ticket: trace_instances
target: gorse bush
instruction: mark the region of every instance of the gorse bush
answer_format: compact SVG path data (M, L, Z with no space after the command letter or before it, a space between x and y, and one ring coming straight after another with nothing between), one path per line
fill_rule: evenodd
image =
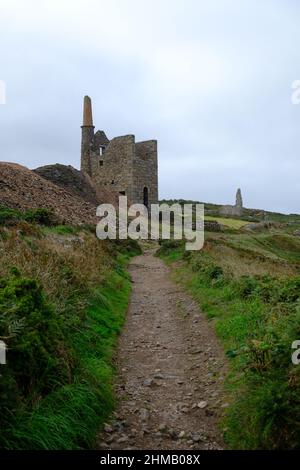
M292 303L297 301L299 299L300 295L300 276L294 277L296 278L286 280L286 281L279 286L278 293L278 301Z
M50 226L55 224L57 219L53 212L53 211L43 208L40 208L36 209L31 209L26 211L23 216L24 220L31 223L37 223L41 225Z
M259 284L257 279L251 276L242 276L239 280L235 281L235 288L237 295L244 299L249 298L254 295L258 294L259 290Z
M57 223L57 218L52 210L46 209L44 208L30 209L24 212L16 209L9 208L4 206L0 206L0 225L13 225L19 222L24 221L31 223L36 223L42 225L49 226L53 225Z
M96 434L111 412L114 405L114 400L112 387L114 370L112 364L112 356L117 336L123 323L130 290L129 280L113 272L111 277L105 283L106 285L95 290L83 319L76 327L67 323L64 329L64 340L72 352L72 368L70 378L54 385L49 392L37 402L31 406L27 403L22 406L17 406L14 416L9 416L5 430L0 436L0 443L3 448L26 449L72 449L87 448L94 445Z
M183 241L179 240L174 240L170 239L172 240L162 240L158 243L160 243L160 247L158 251L157 250L157 255L167 255L171 253L173 251L177 249L182 248L182 252L183 250Z
M141 248L138 243L134 240L133 240L129 238L125 240L108 240L108 243L107 248L109 252L113 254L117 252L125 255L140 255L142 252Z
M0 421L3 427L2 419L7 419L8 413L16 412L11 406L12 402L16 403L34 402L44 396L58 384L66 382L69 376L68 365L65 359L68 355L63 339L61 319L55 315L53 308L46 301L41 287L36 280L23 278L16 269L14 274L6 279L0 279L0 338L5 341L9 350L9 361L6 367L3 367L1 382Z
M20 220L21 220L22 214L21 212L15 209L8 208L3 206L0 206L0 225L2 225L9 222L16 222Z

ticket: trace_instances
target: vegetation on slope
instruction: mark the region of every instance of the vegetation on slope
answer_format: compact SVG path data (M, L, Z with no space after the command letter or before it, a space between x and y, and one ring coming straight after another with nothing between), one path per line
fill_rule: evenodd
M130 292L130 282L124 269L128 258L140 250L135 242L112 243L99 241L89 229L63 226L45 228L21 219L14 218L14 225L0 228L0 338L8 345L7 364L1 365L0 392L0 447L7 449L65 449L88 448L94 444L97 432L113 407L112 379L114 371L112 359L116 339L123 322Z
M248 223L248 222L243 220L231 218L229 216L228 218L222 217L205 216L205 220L210 221L210 220L214 220L221 224L222 225L229 227L229 228L238 229L242 227Z
M31 223L37 223L42 225L47 226L55 225L56 221L56 217L53 212L47 209L43 208L33 209L29 209L25 211L22 211L4 206L0 206L0 225L14 225L18 222L24 221Z
M253 236L236 232L235 236L232 232L221 234L206 234L206 243L204 249L199 252L185 252L183 243L176 241L162 242L159 254L173 265L175 278L189 289L207 316L214 324L218 335L223 343L231 366L226 385L229 404L224 421L225 438L229 447L235 449L247 449L300 448L300 366L293 365L291 360L292 342L300 338L300 287L299 262L300 242L298 238L282 233L267 233Z

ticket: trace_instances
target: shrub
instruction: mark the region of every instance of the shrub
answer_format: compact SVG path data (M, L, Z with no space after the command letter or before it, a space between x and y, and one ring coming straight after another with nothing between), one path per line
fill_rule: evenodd
M5 341L9 350L9 362L3 369L0 392L1 397L0 404L0 422L6 421L17 405L29 401L33 403L36 399L46 395L55 385L68 382L69 373L68 353L64 344L60 318L56 316L52 308L45 299L41 286L35 280L22 277L16 269L12 269L12 276L6 279L0 279L0 339Z
M33 223L37 223L42 225L49 226L53 225L57 222L57 218L53 212L53 211L48 209L42 208L39 208L35 209L31 209L26 211L23 217L25 221Z
M0 225L13 225L21 221L25 221L31 223L36 223L42 225L49 226L54 225L58 223L58 219L52 210L44 208L30 209L24 212L16 209L9 208L4 206L0 206Z
M223 276L223 270L220 266L214 265L212 265L207 268L206 273L209 279L214 280L215 280Z
M239 280L235 281L236 289L237 294L242 298L246 299L252 296L258 292L259 285L258 280L251 276L242 276Z
M0 280L0 336L5 339L10 350L10 360L9 367L22 395L26 397L43 377L43 384L38 392L43 394L47 392L54 382L66 380L66 367L60 359L59 351L62 346L62 327L60 318L56 316L50 304L46 301L41 287L36 280L24 278L15 269L11 278Z
M278 300L282 302L295 302L299 299L300 295L300 276L297 276L291 279L287 279L278 290Z
M17 222L22 219L22 213L19 211L15 209L7 208L9 207L0 206L0 225L16 223Z
M157 253L158 256L167 255L171 253L175 250L177 250L182 247L183 247L183 241L181 240L161 240L160 243L160 247Z

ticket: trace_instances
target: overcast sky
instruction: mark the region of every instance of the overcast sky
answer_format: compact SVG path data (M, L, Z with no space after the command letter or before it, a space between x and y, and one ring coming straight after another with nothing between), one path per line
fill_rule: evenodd
M83 95L87 94L92 97L95 127L106 131L109 138L130 133L140 140L157 138L159 147L159 192L161 198L182 198L221 203L233 203L237 187L241 187L245 206L287 212L300 212L299 193L300 149L300 106L291 103L292 82L300 78L300 0L21 0L0 0L0 79L6 82L6 105L0 105L0 160L17 162L31 168L57 162L80 168L80 131Z

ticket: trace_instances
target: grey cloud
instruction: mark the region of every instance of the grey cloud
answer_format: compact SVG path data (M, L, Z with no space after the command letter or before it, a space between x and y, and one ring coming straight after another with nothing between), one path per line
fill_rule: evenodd
M89 94L93 98L95 126L106 130L109 136L135 133L138 140L157 138L159 142L160 197L179 197L212 202L231 203L238 185L242 188L246 206L299 213L299 154L300 106L291 105L291 82L300 77L300 31L298 25L300 6L296 2L219 0L215 1L182 0L158 2L113 1L114 9L110 16L110 3L105 2L106 20L101 16L103 1L89 2L94 7L84 14L80 32L77 27L86 2L79 1L70 22L58 2L54 1L57 16L43 16L44 28L38 21L40 13L36 12L33 20L18 8L19 3L4 1L4 14L0 19L1 41L0 47L1 67L0 78L7 82L7 104L0 107L0 138L1 160L18 162L31 168L49 163L59 162L79 166L80 131L83 94ZM94 25L98 15L99 32L87 30L89 22ZM111 19L119 4L121 16L116 23Z

